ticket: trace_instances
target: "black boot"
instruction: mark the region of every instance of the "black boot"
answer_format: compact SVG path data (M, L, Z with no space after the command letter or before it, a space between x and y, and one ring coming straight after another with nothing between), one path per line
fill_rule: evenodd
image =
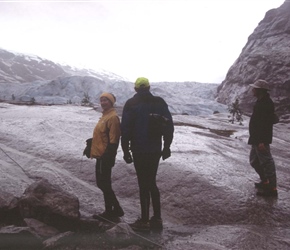
M122 206L114 206L113 211L112 212L115 216L120 217L124 216L124 212L122 208L120 207Z
M276 186L271 185L271 183L267 183L269 184L263 184L261 189L258 190L256 194L260 196L275 197L279 196L278 195L277 189Z

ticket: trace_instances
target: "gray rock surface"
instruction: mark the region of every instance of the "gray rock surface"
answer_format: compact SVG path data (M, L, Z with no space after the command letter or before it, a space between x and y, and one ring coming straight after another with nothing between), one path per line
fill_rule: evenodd
M233 103L237 97L240 101L241 106L246 112L250 111L252 105L255 100L252 95L249 85L258 79L265 79L270 83L271 89L271 95L276 105L276 109L282 114L289 112L290 108L289 104L290 100L290 1L285 1L279 8L270 10L266 14L264 18L258 25L254 31L249 37L247 42L240 55L231 67L228 72L225 79L218 88L218 93L217 100L222 103L227 104Z
M290 221L289 212L290 204L289 181L290 171L289 132L290 126L289 119L275 125L273 143L271 147L277 170L279 195L277 199L258 197L254 185L258 178L248 161L250 148L247 144L248 136L248 120L246 116L243 126L229 123L227 115L222 113L209 116L174 115L175 133L171 151L173 156L165 161L161 160L157 178L158 186L161 192L162 214L164 225L162 233L142 235L132 241L122 237L122 232L112 239L108 237L111 243L120 242L124 244L130 241L131 245L138 245L132 249L163 249L158 246L163 245L165 250L204 249L267 249L272 245L276 249L289 249ZM101 114L88 107L68 106L29 106L0 103L1 114L0 133L1 161L0 190L5 190L7 194L2 196L2 211L6 213L12 205L14 196L21 197L33 181L42 178L79 198L81 218L76 226L75 242L84 249L114 249L103 247L104 238L97 232L109 229L113 225L106 223L104 230L99 221L92 219L92 214L104 212L103 193L96 187L95 176L95 161L82 156L86 138L90 136L95 125ZM112 173L112 181L114 189L125 212L121 222L133 223L140 214L138 185L134 165L124 163L121 147L119 147L115 166ZM58 236L52 236L58 242L55 249L60 250ZM68 228L74 220L68 222L66 230L73 231ZM31 216L31 218L40 220L40 216ZM54 228L59 229L58 224L52 224ZM72 237L63 237L64 242ZM7 220L0 224L9 225ZM149 248L154 242L156 248ZM149 247L141 248L144 244ZM78 230L85 233L78 234ZM60 200L59 207L63 204Z

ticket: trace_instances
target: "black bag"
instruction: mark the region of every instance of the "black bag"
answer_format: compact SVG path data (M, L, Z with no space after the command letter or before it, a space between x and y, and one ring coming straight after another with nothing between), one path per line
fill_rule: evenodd
M163 135L165 133L163 133L166 128L168 123L169 123L169 119L159 114L154 113L150 113L149 116L149 125L148 123L149 136L155 137L159 137Z
M86 155L87 158L90 158L91 152L92 138L90 138L86 140L86 145L87 143L86 147L83 152L83 155Z
M149 120L148 127L149 137L159 137L165 134L164 133L164 132L166 129L170 120L164 116L160 114L159 113L158 111L163 104L164 106L164 101L158 97L153 97L150 101L150 105L151 113L149 113Z

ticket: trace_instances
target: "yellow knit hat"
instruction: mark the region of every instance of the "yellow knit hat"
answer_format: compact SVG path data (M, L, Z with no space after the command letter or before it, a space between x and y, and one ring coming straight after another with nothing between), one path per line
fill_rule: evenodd
M135 88L139 89L140 88L149 87L150 85L149 80L147 78L143 77L139 77L135 82Z
M116 99L115 96L111 93L105 92L101 94L100 98L103 97L107 97L105 98L109 99L109 100L114 106L115 101L116 103Z

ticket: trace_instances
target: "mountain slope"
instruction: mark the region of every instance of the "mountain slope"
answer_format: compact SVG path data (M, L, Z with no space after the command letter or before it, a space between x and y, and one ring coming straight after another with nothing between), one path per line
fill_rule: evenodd
M38 81L53 80L59 77L73 76L77 75L80 76L90 76L98 78L107 81L112 81L127 80L111 72L108 72L104 70L99 70L99 72L89 69L81 69L69 66L70 65L62 65L40 57L33 55L29 55L8 51L0 48L0 83L20 83Z
M43 59L37 56L30 56L22 54L14 53L1 49L0 50L0 82L17 83L30 82L38 80L45 80L54 79L61 76L67 76L67 74L62 67L48 60Z

